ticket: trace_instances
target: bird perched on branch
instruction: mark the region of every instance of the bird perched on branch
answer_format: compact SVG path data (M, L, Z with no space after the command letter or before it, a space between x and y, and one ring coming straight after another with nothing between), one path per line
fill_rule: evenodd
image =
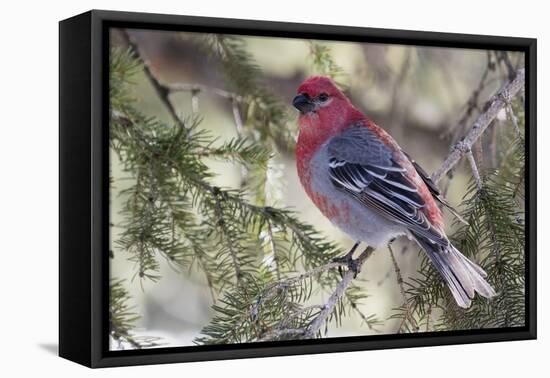
M352 255L357 243L364 242L375 248L386 245L396 237L404 235L417 242L442 276L459 306L465 308L470 307L475 291L487 298L494 296L495 292L485 279L486 274L482 269L459 252L451 243L445 234L442 214L436 202L447 205L428 175L405 153L391 136L356 108L328 77L314 76L304 81L298 89L292 105L300 111L299 122L300 128L296 150L297 168L300 180L307 194L324 215L334 224L356 241L356 245L344 258L353 269Z

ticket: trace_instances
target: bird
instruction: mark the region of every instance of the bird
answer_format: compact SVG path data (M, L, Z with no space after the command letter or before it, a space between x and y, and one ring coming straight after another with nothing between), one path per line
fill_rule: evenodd
M342 258L352 264L354 250L362 242L375 249L386 246L398 237L405 236L416 242L426 254L447 285L458 306L469 309L476 292L487 299L497 295L487 280L487 274L483 269L463 255L450 241L445 233L443 215L438 203L450 209L455 215L459 216L445 200L426 172L408 155L388 133L354 106L350 100L328 76L311 76L300 84L291 104L299 111L298 121L299 129L295 152L297 171L301 184L308 196L321 212L334 225L354 240L356 245Z

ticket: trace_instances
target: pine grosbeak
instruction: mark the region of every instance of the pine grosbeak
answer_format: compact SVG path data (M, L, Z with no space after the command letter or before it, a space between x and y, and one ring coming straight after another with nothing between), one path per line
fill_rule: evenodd
M445 234L442 214L436 201L446 204L435 186L428 176L399 146L391 136L352 105L350 101L329 78L316 76L303 81L292 104L300 111L299 122L300 127L296 150L297 170L302 185L313 202L330 221L358 243L363 242L374 248L386 245L398 236L405 235L416 242L426 253L445 281L459 306L469 308L475 292L487 298L494 296L495 292L485 279L486 274L482 269L459 252L450 242ZM350 262L353 250L346 256Z

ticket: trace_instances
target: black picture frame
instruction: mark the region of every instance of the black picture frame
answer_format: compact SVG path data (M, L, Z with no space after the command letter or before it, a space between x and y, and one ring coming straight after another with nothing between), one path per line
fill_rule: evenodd
M59 356L90 367L100 367L256 357L457 344L532 339L536 337L536 39L365 28L214 18L93 10L60 22L59 83L60 150L59 203ZM108 167L108 33L109 27L120 27L236 34L404 44L411 45L521 51L525 53L526 79L525 83L527 171L525 180L526 190L526 323L526 327L413 334L385 335L209 346L175 347L138 350L108 351L108 220L109 208Z

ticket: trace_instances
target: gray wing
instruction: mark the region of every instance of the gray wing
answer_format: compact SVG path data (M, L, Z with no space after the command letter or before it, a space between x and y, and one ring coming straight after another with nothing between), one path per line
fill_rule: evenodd
M332 183L339 189L349 194L366 206L376 211L384 217L407 227L416 234L421 235L438 244L447 245L448 241L444 234L432 225L422 210L425 206L425 202L422 198L413 184L405 175L405 169L394 160L392 151L384 144L368 129L364 127L351 127L331 140L327 146L329 157L329 172Z
M447 201L436 185L431 178L427 173L415 160L410 157L410 155L403 151L403 152L409 159L413 165L417 172L428 188L433 197L441 204L448 209L450 213L454 215L459 221L467 225L468 223Z

